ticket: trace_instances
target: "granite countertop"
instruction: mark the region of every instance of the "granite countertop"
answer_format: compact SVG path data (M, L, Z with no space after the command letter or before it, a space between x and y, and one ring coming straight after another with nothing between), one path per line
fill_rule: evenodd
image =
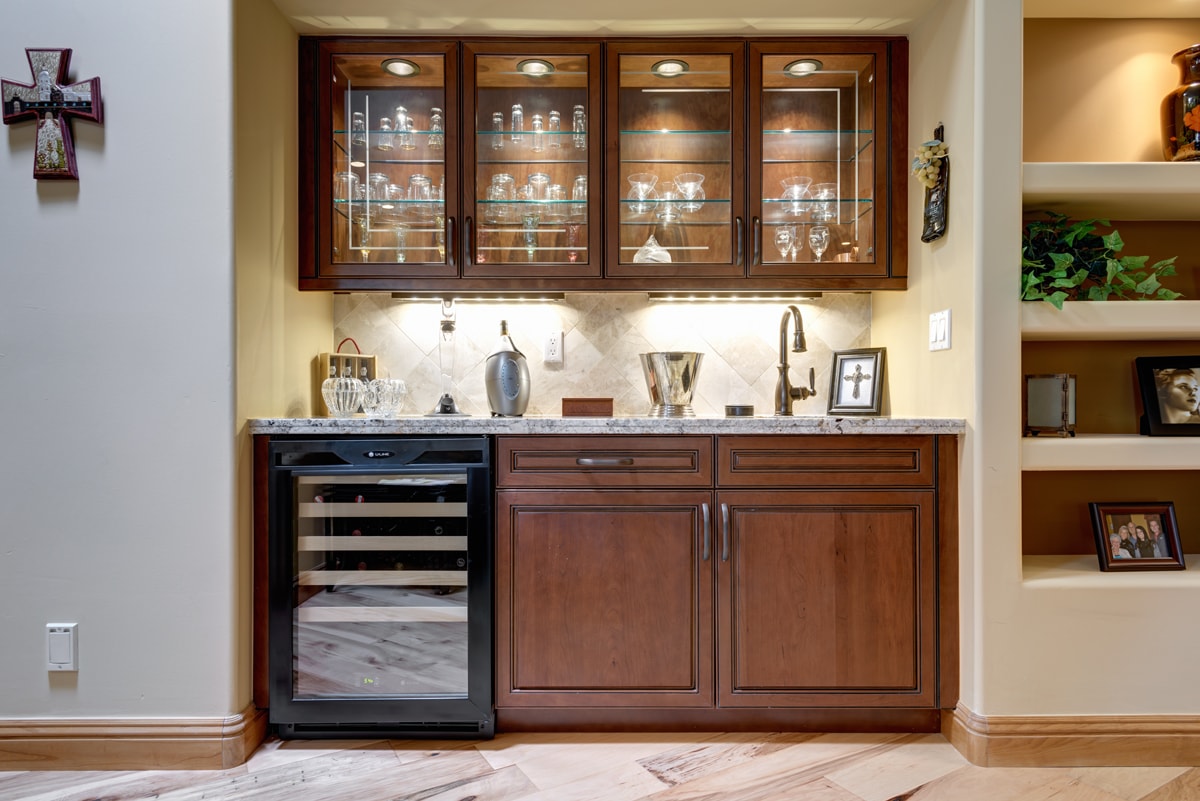
M412 434L443 435L521 434L699 434L964 434L965 420L957 418L914 418L807 416L777 417L773 416L664 418L660 417L568 417L532 415L521 417L441 416L404 416L386 419L361 416L350 418L257 418L249 420L250 434L361 435Z

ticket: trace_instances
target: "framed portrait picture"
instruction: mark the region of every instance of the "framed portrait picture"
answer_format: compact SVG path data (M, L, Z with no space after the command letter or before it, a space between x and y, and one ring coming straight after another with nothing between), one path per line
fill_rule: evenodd
M1104 571L1141 570L1179 570L1185 568L1173 502L1109 503L1094 503L1089 503L1100 569Z
M1141 433L1154 436L1200 436L1200 356L1137 357L1134 361L1143 413L1140 427Z
M865 348L834 352L829 399L828 413L834 415L880 415L882 410L882 394L885 377L885 348Z

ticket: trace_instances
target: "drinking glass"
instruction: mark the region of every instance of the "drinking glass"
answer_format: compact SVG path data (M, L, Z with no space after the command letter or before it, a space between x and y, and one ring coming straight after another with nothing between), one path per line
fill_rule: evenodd
M545 210L543 215L547 221L554 222L560 222L566 217L565 190L563 186L559 184L552 184L547 187L545 196L546 204Z
M678 194L675 189L664 189L659 195L659 204L655 213L655 218L665 223L670 223L680 218L681 208L677 202Z
M412 131L412 121L405 106L397 106L395 113L395 120L393 129L394 133L394 144L405 150L410 150L415 148Z
M522 211L522 219L523 237L526 249L527 256L530 263L534 260L537 248L537 239L538 227L541 221L541 216L539 211L535 208L527 208Z
M631 210L635 213L641 214L651 210L654 206L658 197L654 187L658 179L656 175L648 173L634 173L627 178L632 188L627 198L634 201L631 205Z
M821 225L815 225L810 230L808 234L808 241L815 257L815 261L820 262L823 254L828 247L830 239L830 232L827 226Z
M550 149L561 149L561 144L560 138L561 130L561 116L559 111L552 109L549 113L547 127L547 133Z
M581 219L586 218L588 193L588 179L586 175L579 175L574 178L572 189L572 198L571 217Z
M807 176L790 176L782 179L781 183L784 189L781 199L789 202L784 204L785 213L795 217L802 217L806 215L808 208L804 200L809 194L809 188L812 183L812 178Z
M546 173L533 173L528 176L527 182L531 192L530 199L538 201L545 200L547 196L547 191L550 181L550 176Z
M680 210L691 212L699 211L702 207L698 200L705 175L698 173L685 173L676 176L674 182L675 186L684 202L680 206Z
M533 114L531 120L532 131L531 138L531 146L530 148L532 152L543 152L545 148L545 139L543 118L541 114Z
M812 217L813 221L824 222L834 221L837 217L837 202L838 196L836 183L818 183L813 186L811 192L814 200Z
M496 200L500 201L496 210L496 222L511 222L515 217L515 212L511 203L516 197L516 190L515 181L512 175L507 173L498 173L493 176L491 186L496 189Z
M334 197L338 200L351 201L355 199L358 182L358 178L356 174L352 172L346 171L335 174L335 180Z
M791 256L794 260L797 245L796 236L796 230L795 226L789 225L783 225L776 228L774 238L775 245L780 252L781 260L787 260Z
M504 121L504 117L502 112L497 111L492 114L492 127L493 133L491 145L493 150L502 150L504 147L504 132L505 128Z
M414 216L423 217L432 217L432 204L433 196L431 179L423 174L414 174L409 178L408 196L411 212Z
M442 109L437 107L432 107L430 117L430 126L427 143L430 150L443 150L445 142Z
M568 262L575 263L578 259L578 249L582 232L582 223L578 222L568 221L565 225Z
M376 146L378 150L387 152L392 150L394 145L394 135L392 125L392 119L385 117L379 120L379 132L376 137Z
M368 185L367 196L368 200L386 200L387 196L387 187L389 183L389 177L385 173L371 173L368 177Z
M405 263L407 260L407 252L408 226L406 223L400 222L395 225L394 230L396 257L396 263Z
M572 136L574 147L581 150L586 149L587 145L586 126L586 112L584 106L580 104L573 107L572 122Z
M511 119L511 142L518 143L523 140L523 133L524 127L523 118L523 108L522 104L518 103L512 106Z
M351 133L351 144L355 146L365 146L367 143L367 136L365 116L364 112L353 112L352 116Z

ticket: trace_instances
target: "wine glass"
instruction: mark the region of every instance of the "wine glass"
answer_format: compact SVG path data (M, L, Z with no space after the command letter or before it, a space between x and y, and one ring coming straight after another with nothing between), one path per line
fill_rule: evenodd
M573 263L577 262L578 258L578 249L580 242L580 238L582 231L582 223L574 221L567 221L565 225L566 241L568 249L567 256L568 262Z
M796 241L796 230L794 226L786 225L776 227L774 237L774 241L776 246L780 253L781 260L787 260L789 255L795 253Z
M820 262L823 254L828 247L830 239L830 232L827 226L821 225L816 225L811 228L808 234L808 241L815 257L815 261Z

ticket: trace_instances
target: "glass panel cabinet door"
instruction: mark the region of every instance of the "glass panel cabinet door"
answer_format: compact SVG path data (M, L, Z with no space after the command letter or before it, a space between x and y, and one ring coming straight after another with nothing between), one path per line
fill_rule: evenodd
M885 275L887 267L877 231L887 221L887 58L884 44L856 42L806 43L802 51L785 44L752 44L749 79L758 92L751 109L751 190L754 207L754 249L751 276L828 275Z
M608 274L625 277L648 276L741 276L744 271L744 85L744 45L740 43L686 44L658 42L617 42L609 45L608 80L609 137L615 144L616 161L607 174L609 241Z
M317 125L315 186L316 232L313 264L320 277L435 277L456 275L455 232L457 189L458 114L456 81L457 45L450 43L392 44L394 43L321 43L316 66L321 91Z
M593 277L601 275L601 210L596 202L603 137L594 135L593 125L600 122L599 87L600 44L523 43L468 43L464 45L464 102L469 120L473 113L473 133L465 136L463 186L467 250L463 274L470 277Z

